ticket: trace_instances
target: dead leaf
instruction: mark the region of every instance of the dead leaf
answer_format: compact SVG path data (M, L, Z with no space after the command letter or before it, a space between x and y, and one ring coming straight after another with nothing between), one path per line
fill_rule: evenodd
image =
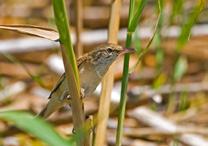
M37 26L29 25L0 25L0 29L10 30L13 31L20 32L20 33L32 35L48 39L53 41L57 41L59 39L59 35L58 32L50 28L41 27Z

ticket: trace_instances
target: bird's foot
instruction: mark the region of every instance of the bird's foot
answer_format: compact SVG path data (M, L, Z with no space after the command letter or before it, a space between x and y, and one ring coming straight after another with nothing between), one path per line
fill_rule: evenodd
M91 136L91 134L94 135L95 131L95 126L93 118L93 116L87 116L86 119L84 126L85 127L81 130L84 130L84 133L89 133ZM73 134L77 134L77 130L76 132L75 128L73 128L72 131Z

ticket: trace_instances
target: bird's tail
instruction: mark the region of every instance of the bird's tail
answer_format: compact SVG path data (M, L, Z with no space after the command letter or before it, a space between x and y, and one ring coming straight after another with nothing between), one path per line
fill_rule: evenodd
M57 101L54 97L52 100L52 97L46 106L38 115L39 116L45 118L49 117L50 115L61 107L63 106L63 102Z
M46 118L51 114L47 114L47 105L45 108L41 110L41 111L37 116L44 118Z

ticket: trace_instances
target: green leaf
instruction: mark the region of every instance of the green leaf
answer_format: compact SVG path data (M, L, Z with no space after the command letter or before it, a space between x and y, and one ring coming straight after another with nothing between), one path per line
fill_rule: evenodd
M184 1L182 0L175 0L172 6L172 10L170 18L169 22L170 20L170 24L172 24L174 21L175 17L183 12Z
M159 15L157 20L154 32L152 36L148 42L145 48L141 49L140 50L139 52L138 48L136 52L138 53L138 59L136 63L130 70L131 73L134 69L135 69L142 59L143 57L148 51L158 31L159 25L161 18L162 14L161 16L161 4L160 0L158 0ZM129 46L129 48L131 44L130 42ZM130 32L129 34L131 34ZM128 35L127 36L128 38ZM128 42L128 39L127 40Z
M137 8L136 11L134 15L132 14L134 10L132 10L132 8L134 9L133 5L131 9L130 7L130 20L128 30L130 32L134 32L138 24L138 22L140 18L145 5L146 5L147 1L148 0L140 0L140 1L136 7ZM133 3L134 2L130 3L133 4Z
M71 64L73 73L75 77L77 89L81 88L80 87L79 78L78 70L77 66L76 59L73 49L73 45L71 40L69 24L69 16L68 18L67 13L65 7L65 1L63 0L54 0L52 1L53 5L54 12L55 18L55 20L60 37L60 42L64 47L65 52L66 50L66 54L65 54L67 58L66 58L69 62Z
M128 80L129 68L129 64L130 54L125 54L124 58L123 71L123 75L121 89L121 97L119 107L119 111L118 124L116 136L116 146L121 146L121 142L123 133L123 129L125 114L125 110L127 98L126 94L127 90ZM135 7L134 7L135 3L135 0L130 0L129 12L128 21L128 31L126 41L126 48L132 47L131 46L132 40L132 34L135 30L137 25L143 9L145 4L146 4L146 0L141 0L139 4ZM137 8L136 12L134 15L134 8L136 8Z
M185 57L181 56L177 59L177 60L175 65L173 77L174 81L176 81L180 80L186 71L187 69L187 61Z
M161 86L162 85L166 82L167 78L167 76L163 73L159 74L159 76L154 80L153 85L154 90L155 89L159 89Z
M155 37L153 43L155 45L156 51L156 68L158 73L160 72L162 65L164 61L164 50L161 45L162 38L161 34L162 28L164 24L164 19L167 19L165 18L164 3L165 3L164 0L158 0L157 10L159 13L160 18L159 18L158 22L158 26L157 31L155 35Z
M75 55L74 52L70 34L70 28L69 26L70 22L69 18L67 14L68 14L66 7L65 0L52 0L53 7L56 25L60 36L60 42L62 53L63 59L66 75L68 90L69 93L72 97L71 103L73 123L75 131L79 131L80 129L84 128L85 116L82 103L82 99L80 97L80 86L79 73ZM78 138L76 138L76 141L77 145L87 145L88 141L88 134L84 134L86 135L81 136ZM77 135L77 132L76 133L75 135Z
M179 103L179 109L177 110L182 111L183 111L187 110L190 105L190 103L188 97L188 93L185 91L180 94ZM186 90L185 88L184 90Z
M70 141L70 142L60 136L53 128L53 127L41 119L37 117L38 118L34 118L31 114L23 112L13 111L6 111L4 112L0 112L0 119L2 119L8 121L14 122L15 125L21 129L31 134L47 143L48 145L53 146L68 146L73 145L72 141Z
M176 50L179 52L182 48L186 42L187 42L190 36L191 29L195 23L200 13L204 7L205 3L204 0L201 0L199 6L198 4L190 15L188 19L184 24L182 27L181 33L178 39Z
M133 34L133 43L135 47L136 53L138 54L142 51L141 44L141 40L139 36L139 29L134 30L137 32ZM137 26L137 28L138 28L138 27Z

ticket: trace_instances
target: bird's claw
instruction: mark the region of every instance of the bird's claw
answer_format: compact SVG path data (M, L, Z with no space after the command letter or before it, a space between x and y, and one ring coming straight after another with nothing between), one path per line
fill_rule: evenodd
M92 116L88 116L87 115L86 120L84 128L85 127L84 129L87 131L84 131L90 134L94 134L95 133L95 129L93 117ZM77 130L76 132L75 128L73 128L72 131L73 134L77 134Z

